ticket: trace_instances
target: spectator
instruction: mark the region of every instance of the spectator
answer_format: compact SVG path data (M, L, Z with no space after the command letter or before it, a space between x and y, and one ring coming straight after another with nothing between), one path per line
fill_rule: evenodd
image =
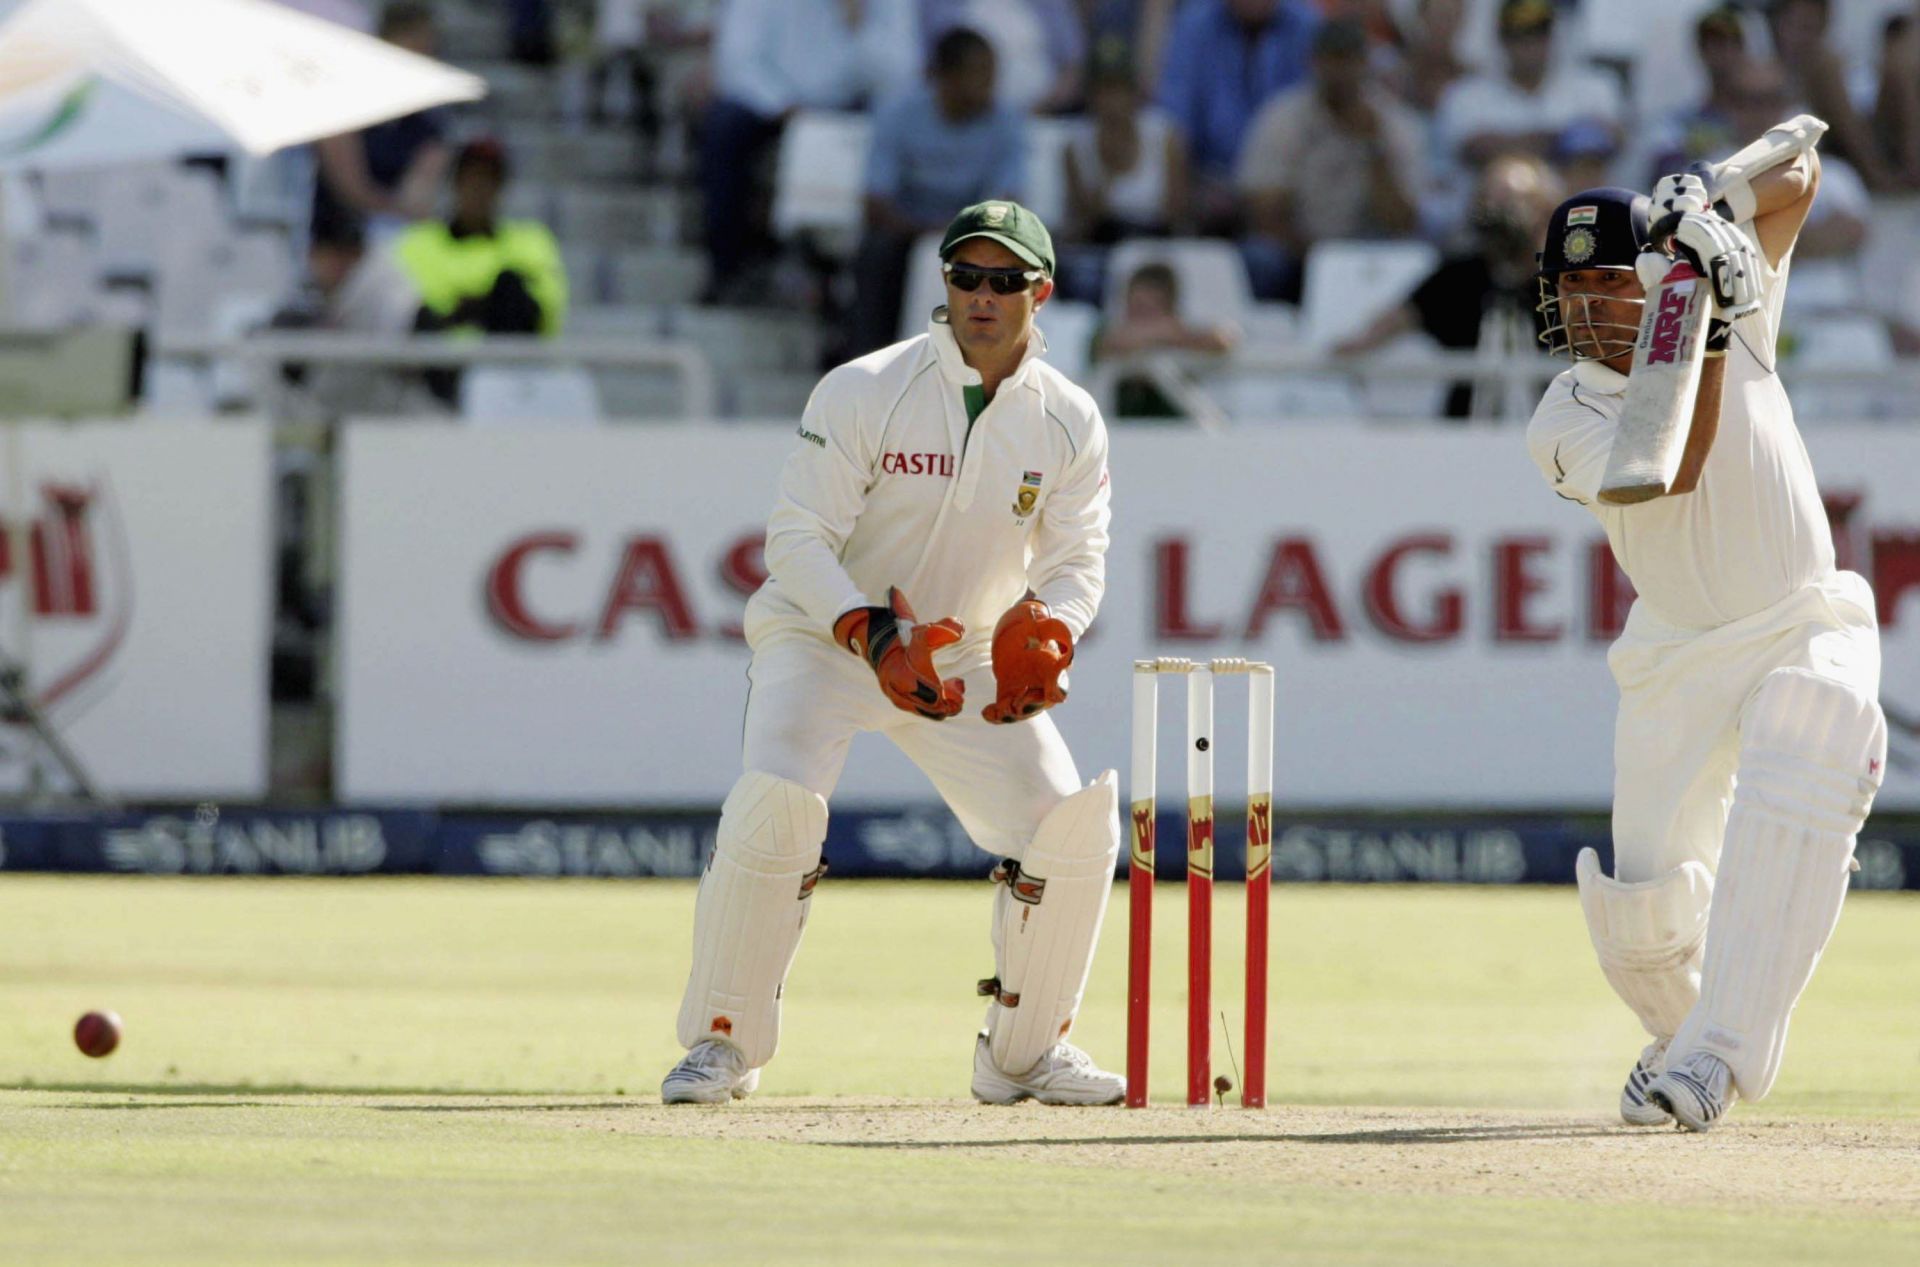
M314 193L312 232L314 239L337 237L349 225L364 224L375 242L392 237L407 223L431 214L448 167L449 151L444 141L446 127L444 111L433 109L375 125L361 132L329 138L317 143L318 173ZM403 0L384 9L378 27L379 37L413 53L431 57L437 42L437 28L429 5Z
M1541 329L1535 255L1547 221L1560 199L1560 187L1550 169L1537 158L1512 154L1490 161L1479 177L1470 218L1475 240L1471 251L1448 258L1400 303L1380 314L1365 329L1335 346L1338 357L1367 353L1410 331L1423 331L1445 349L1494 351L1509 357L1534 348ZM1449 388L1445 408L1446 417L1499 416L1505 403L1502 391L1478 392L1471 382L1457 382Z
M1871 190L1889 190L1895 186L1894 176L1875 145L1871 129L1854 107L1847 87L1845 63L1827 43L1828 0L1774 0L1767 12L1776 51L1787 72L1790 96L1829 125L1822 156L1836 155L1850 161Z
M907 87L919 62L919 29L914 0L729 0L719 19L714 57L716 97L702 119L700 174L705 212L704 229L710 269L705 302L744 299L764 289L745 278L757 238L764 238L764 200L752 197L756 174L790 116L801 109L847 109L879 101Z
M268 325L278 330L314 330L390 336L411 334L418 326L420 293L389 251L367 251L363 229L354 222L337 222L309 243L307 276L297 297L273 316ZM288 382L305 389L288 402L298 411L323 419L355 414L386 414L436 408L418 374L341 364L291 365L284 372Z
M1126 61L1136 68L1138 87L1150 94L1152 86L1151 71L1157 68L1159 43L1166 21L1177 4L1175 0L1079 0L1093 63Z
M1120 318L1101 331L1096 341L1096 358L1109 359L1166 351L1222 355L1232 350L1239 340L1239 331L1231 325L1192 325L1180 317L1178 277L1167 263L1143 264L1127 281ZM1116 385L1116 414L1123 418L1177 418L1184 413L1151 377L1129 374Z
M1175 14L1182 6L1183 0L1089 0L1093 7L1093 15L1088 19L1091 36L1096 41L1117 31L1127 47L1143 90L1153 95L1164 60L1164 52Z
M1591 119L1581 119L1571 124L1554 138L1549 157L1565 188L1577 190L1611 185L1610 173L1617 151L1618 133Z
M1915 23L1914 14L1902 13L1888 18L1883 29L1875 119L1876 138L1892 165L1898 179L1909 188L1920 187L1920 23Z
M1476 169L1498 154L1521 153L1545 158L1555 141L1570 125L1586 119L1604 127L1618 137L1622 108L1617 82L1603 72L1571 64L1555 68L1552 40L1556 10L1550 0L1501 0L1496 24L1506 68L1502 74L1482 74L1456 83L1442 98L1438 128L1442 146L1455 161Z
M1469 68L1456 52L1465 16L1465 0L1420 0L1401 34L1403 55L1390 80L1408 102L1425 115L1435 112L1446 89L1469 73Z
M572 128L586 123L630 123L639 133L647 181L678 173L682 167L682 131L665 129L669 114L698 119L713 101L711 58L706 55L714 39L712 3L693 5L670 0L595 0L591 39L581 63L562 77L562 115Z
M1317 10L1305 0L1192 0L1171 19L1157 95L1182 134L1192 165L1194 212L1201 232L1231 234L1237 230L1238 204L1232 181L1246 131L1266 100L1306 78L1312 38L1321 20Z
M996 94L1000 103L1022 113L1058 114L1079 107L1083 94L1083 69L1087 60L1087 41L1084 21L1073 0L919 0L924 29L930 42L951 28L966 27L983 35L994 48L997 69Z
M393 245L394 257L418 290L424 311L421 326L436 329L468 329L489 334L559 334L565 322L568 302L567 282L557 243L547 228L537 222L500 219L497 207L509 174L506 152L497 141L482 138L464 146L453 166L453 213L447 221L424 221L408 229Z
M1070 235L1077 241L1111 244L1130 236L1164 236L1183 227L1186 219L1186 153L1179 134L1163 111L1143 101L1131 65L1111 60L1095 71L1089 96L1088 126L1072 139L1063 157L1068 200Z
M1324 23L1314 35L1311 81L1267 102L1251 127L1239 163L1237 181L1246 206L1246 223L1265 256L1249 260L1255 293L1265 297L1298 301L1302 262L1313 243L1330 239L1405 236L1416 228L1416 202L1422 180L1422 131L1418 119L1377 82L1369 66L1366 33L1357 23L1341 20Z
M1729 155L1754 137L1737 137L1731 123L1738 76L1749 63L1742 14L1729 3L1709 10L1699 18L1695 28L1695 50L1708 82L1707 95L1696 106L1670 115L1656 126L1650 168L1643 183L1649 187L1662 175L1682 171L1690 162ZM1570 181L1571 188L1587 187Z
M1825 312L1857 317L1867 309L1858 257L1867 239L1871 200L1859 173L1842 157L1822 155L1819 188L1792 253L1792 284L1785 303L1790 318ZM1728 100L1728 122L1734 136L1752 139L1794 112L1787 76L1778 61L1748 60L1736 74ZM1710 157L1724 157L1731 148Z
M389 251L367 252L364 234L357 226L347 225L309 244L306 292L295 305L277 315L273 322L276 328L310 328L361 333L395 334L410 333L416 328L420 293Z
M554 16L552 0L507 0L506 31L510 53L514 60L532 66L551 66L555 59Z
M962 207L993 198L1019 199L1026 185L1026 135L1023 117L995 102L996 61L991 45L976 31L956 27L943 34L933 47L926 86L883 107L875 117L865 181L866 231L854 263L856 297L851 330L852 356L894 342L906 259L916 237L940 231Z

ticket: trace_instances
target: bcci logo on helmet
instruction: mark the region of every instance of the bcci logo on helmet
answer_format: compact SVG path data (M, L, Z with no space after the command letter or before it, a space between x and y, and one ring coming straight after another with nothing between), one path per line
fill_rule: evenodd
M1591 228L1579 227L1571 229L1567 232L1563 241L1563 255L1568 264L1580 264L1586 262L1592 258L1597 248L1597 237Z

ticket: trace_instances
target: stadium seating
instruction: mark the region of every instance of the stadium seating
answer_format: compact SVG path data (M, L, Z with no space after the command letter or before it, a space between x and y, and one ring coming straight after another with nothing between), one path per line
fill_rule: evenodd
M945 303L945 289L940 268L939 249L940 233L923 235L915 241L908 255L899 322L899 338L909 338L924 331L933 309Z
M1323 349L1360 330L1385 308L1402 300L1439 263L1439 253L1433 245L1419 240L1368 241L1341 241L1317 242L1307 255L1302 303L1302 343L1312 348Z
M9 241L5 309L7 323L35 330L51 330L79 324L94 316L100 271L96 241L92 229L85 222L70 222L63 226L52 226L37 235L17 235Z
M1104 306L1109 313L1118 311L1123 301L1127 282L1140 267L1150 263L1166 263L1178 278L1180 316L1191 322L1243 324L1254 302L1244 263L1236 247L1219 239L1134 239L1118 245L1108 260Z
M809 232L829 244L847 250L859 233L862 217L861 189L872 124L863 114L805 111L790 120L783 134L777 166L772 222L775 233L786 238Z
M1064 225L1067 209L1065 154L1074 137L1085 125L1073 120L1049 118L1034 118L1028 124L1028 175L1025 203L1045 224Z
M1047 303L1037 317L1037 322L1047 342L1046 361L1076 382L1084 382L1090 365L1092 346L1101 322L1101 312L1095 305L1067 300L1055 299Z

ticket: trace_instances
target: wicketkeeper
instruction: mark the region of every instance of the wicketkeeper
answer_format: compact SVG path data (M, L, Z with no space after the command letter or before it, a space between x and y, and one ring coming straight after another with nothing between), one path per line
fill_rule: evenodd
M723 1102L750 1094L778 1045L781 996L821 873L828 804L855 733L881 731L924 770L975 843L997 857L991 927L995 973L978 987L990 1000L975 1050L972 1095L986 1103L1113 1104L1125 1085L1068 1042L1107 902L1119 846L1116 779L1111 770L1082 788L1072 757L1046 710L1066 699L1066 671L1102 597L1109 519L1106 429L1093 399L1046 363L1034 316L1052 294L1055 256L1048 230L1023 206L998 200L969 207L953 220L939 249L948 303L933 313L926 333L833 369L808 402L766 534L768 581L748 603L745 632L752 651L741 778L724 801L714 854L698 891L692 966L677 1030L688 1053L661 1084L664 1102Z
M1864 578L1839 569L1819 490L1776 369L1776 340L1792 249L1819 186L1818 121L1803 116L1777 127L1724 162L1660 180L1650 199L1622 189L1587 190L1563 203L1549 223L1540 279L1550 338L1577 362L1550 385L1528 428L1530 452L1555 491L1595 514L1639 595L1608 662L1619 687L1612 822L1616 875L1606 877L1591 850L1577 862L1581 900L1604 975L1652 1037L1621 1091L1620 1114L1628 1123L1708 1129L1740 1098L1764 1098L1779 1071L1791 1014L1841 913L1857 835L1883 775L1887 727L1877 700L1880 658L1874 598ZM1614 482L1609 471L1658 470L1655 483ZM1645 295L1660 296L1643 327ZM1659 244L1668 235L1686 270Z

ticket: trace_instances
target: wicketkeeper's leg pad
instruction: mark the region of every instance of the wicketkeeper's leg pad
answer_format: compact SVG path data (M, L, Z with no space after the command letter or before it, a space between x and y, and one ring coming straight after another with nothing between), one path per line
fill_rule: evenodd
M1729 1065L1742 1098L1757 1101L1767 1094L1779 1070L1791 1014L1837 922L1850 878L1855 840L1882 778L1887 744L1886 722L1876 699L1854 686L1800 668L1782 668L1768 674L1743 711L1738 778L1712 904L1700 1002L1677 1033L1668 1062L1695 1051L1712 1052Z
M996 977L982 983L982 992L991 998L986 1022L993 1064L1010 1076L1023 1075L1069 1032L1081 1001L1114 876L1120 842L1116 773L1108 770L1084 789L1064 799L1043 818L1023 859L998 867L993 919Z
M1595 851L1584 848L1575 863L1578 888L1592 943L1607 981L1655 1039L1671 1039L1697 1001L1713 880L1705 865L1691 860L1653 880L1625 884L1604 875Z
M821 860L828 809L824 798L799 784L751 770L740 778L724 802L714 851L700 885L695 912L693 964L678 1020L678 1039L687 1048L709 1038L725 1038L741 1048L750 1069L768 1063L778 1046L781 989L803 934L814 888L824 870Z

